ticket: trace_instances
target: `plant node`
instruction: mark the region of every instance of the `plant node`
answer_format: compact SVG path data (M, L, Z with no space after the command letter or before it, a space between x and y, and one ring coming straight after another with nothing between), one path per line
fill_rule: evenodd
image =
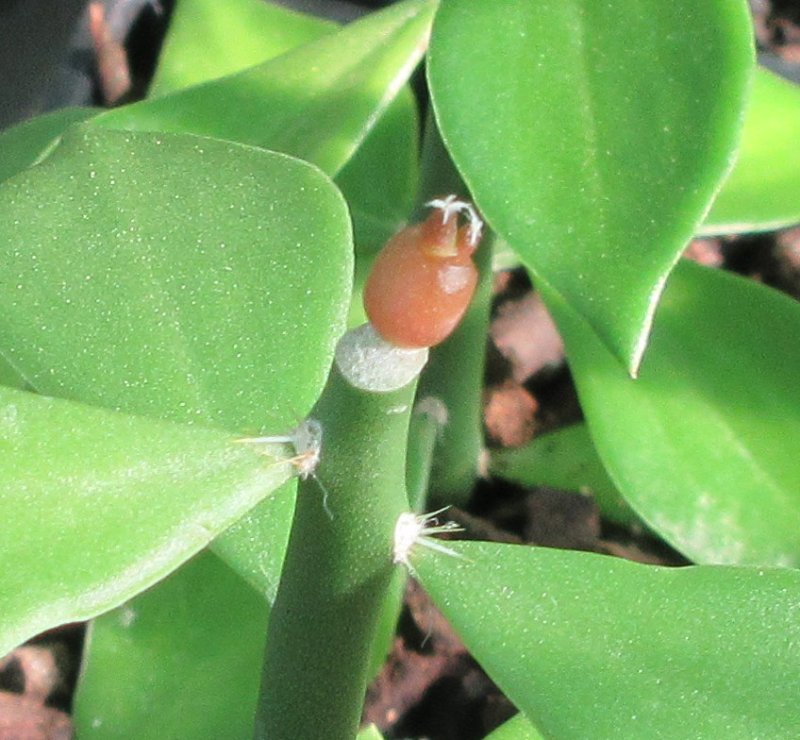
M383 339L375 330L371 324L367 323L346 333L338 343L335 353L336 364L343 377L353 386L359 389L371 392L388 392L398 390L414 380L428 360L428 348L401 348Z
M431 538L430 535L463 531L462 527L451 521L440 524L437 515L446 510L447 506L429 514L417 515L411 512L407 512L400 515L397 520L394 532L393 563L404 565L411 573L415 573L414 569L410 562L410 557L413 546L417 544L435 551L455 557L460 557L458 553Z

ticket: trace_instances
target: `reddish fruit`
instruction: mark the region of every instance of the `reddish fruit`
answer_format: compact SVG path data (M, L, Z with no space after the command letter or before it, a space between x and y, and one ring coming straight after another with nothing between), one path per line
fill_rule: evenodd
M436 208L425 222L407 227L391 238L376 258L364 289L364 305L368 318L377 332L386 340L400 347L415 348L434 346L448 337L457 326L466 310L475 291L479 274L471 258L480 237L481 223L472 206L450 197L430 203ZM455 213L466 212L470 219L469 224L459 227Z

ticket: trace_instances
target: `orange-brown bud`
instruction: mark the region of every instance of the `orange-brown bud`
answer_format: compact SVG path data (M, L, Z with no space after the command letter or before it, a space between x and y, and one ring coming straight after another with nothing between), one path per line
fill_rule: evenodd
M375 329L383 338L399 347L415 348L435 346L448 337L457 326L469 305L477 284L478 273L471 256L477 246L481 225L471 206L451 198L433 202L436 207L424 222L407 227L391 238L375 260L364 290L364 306L368 317ZM469 224L459 227L456 212L467 211L470 218Z

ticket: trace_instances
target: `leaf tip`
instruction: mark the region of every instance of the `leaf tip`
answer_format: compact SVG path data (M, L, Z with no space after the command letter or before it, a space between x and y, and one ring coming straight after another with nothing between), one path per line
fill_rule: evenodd
M671 268L659 277L653 286L648 297L647 304L643 319L638 331L634 338L634 342L627 366L628 373L631 379L637 379L650 338L656 312L670 272L677 260L676 259Z

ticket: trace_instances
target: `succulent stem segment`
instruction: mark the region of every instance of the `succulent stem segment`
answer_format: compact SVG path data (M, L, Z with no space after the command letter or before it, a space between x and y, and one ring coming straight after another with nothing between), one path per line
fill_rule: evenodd
M318 738L350 740L356 735L370 668L370 649L377 632L382 605L394 592L404 574L393 565L393 542L396 519L409 507L404 486L406 437L417 376L427 357L427 350L404 350L382 341L369 326L350 331L340 341L328 383L311 415L320 425L322 443L315 475L300 481L295 514L281 579L269 624L255 738ZM322 506L316 478L325 487L331 518Z
M480 275L474 296L454 332L432 352L419 386L420 397L435 397L442 403L447 413L447 424L439 429L429 487L431 494L428 505L445 505L466 506L478 474L479 460L483 445L482 420L482 401L485 361L485 347L491 305L493 232L483 233L481 243L473 258ZM425 128L421 161L421 192L427 196L442 192L467 192L467 187L462 181L441 139L434 116L429 113Z

